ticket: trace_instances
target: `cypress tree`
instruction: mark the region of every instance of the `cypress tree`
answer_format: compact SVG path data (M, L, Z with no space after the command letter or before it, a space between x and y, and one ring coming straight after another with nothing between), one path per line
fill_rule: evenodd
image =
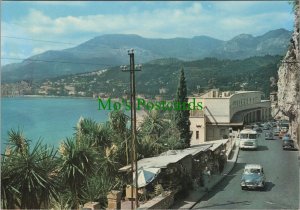
M180 109L176 110L175 113L175 119L176 125L180 133L180 140L184 142L185 146L186 147L190 147L190 141L191 135L190 130L189 111L186 82L184 74L184 69L182 68L180 73L179 82L176 95L176 103L177 101L180 105Z

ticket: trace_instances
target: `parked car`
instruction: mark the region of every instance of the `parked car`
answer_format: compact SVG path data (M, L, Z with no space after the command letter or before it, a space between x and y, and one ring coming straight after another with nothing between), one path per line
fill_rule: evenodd
M263 130L269 130L271 128L267 125L264 125Z
M261 189L261 190L265 188L265 181L266 179L264 174L263 167L259 164L247 164L244 169L243 174L241 180L241 188L242 190L249 189Z
M286 132L282 130L281 130L279 134L279 138L281 139L285 136Z
M282 144L283 150L295 150L296 148L294 142L290 137L286 136L281 140L283 140Z
M262 133L262 129L259 127L257 127L253 129L255 130L255 131L259 133Z
M277 128L275 128L274 131L274 136L279 136L280 130Z
M273 140L274 138L274 136L272 132L266 132L265 135L265 140Z

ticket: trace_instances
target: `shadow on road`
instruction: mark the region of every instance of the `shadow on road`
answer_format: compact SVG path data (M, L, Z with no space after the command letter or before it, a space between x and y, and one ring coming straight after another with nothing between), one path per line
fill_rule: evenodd
M218 184L209 192L200 200L204 201L209 200L211 198L221 191L224 191L224 189L235 176L241 176L240 170L241 171L243 169L246 164L244 163L236 163L230 174L228 175Z
M258 145L257 151L264 151L268 150L268 147L266 146L260 145L259 147Z
M205 209L206 208L212 207L223 206L230 205L239 204L250 205L250 202L248 201L242 201L238 202L234 201L227 201L227 203L218 204L208 205L202 207L200 207Z
M270 182L266 182L265 185L266 183L265 190L266 191L271 191L272 189L275 185L274 183Z

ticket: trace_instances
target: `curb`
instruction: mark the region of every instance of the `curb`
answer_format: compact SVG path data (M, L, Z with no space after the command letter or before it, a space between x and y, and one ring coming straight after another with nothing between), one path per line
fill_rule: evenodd
M238 150L236 154L237 155L234 155L232 159L234 159L235 156L237 156L236 157L235 161L231 161L234 163L227 173L222 175L218 181L217 179L217 181L213 186L208 189L209 190L213 189L216 185L222 181L227 175L228 174L231 172L234 167L237 160L238 155L240 150L238 145L237 148ZM194 204L193 204L187 209L192 209L195 205L201 201L201 199L209 192L204 193Z

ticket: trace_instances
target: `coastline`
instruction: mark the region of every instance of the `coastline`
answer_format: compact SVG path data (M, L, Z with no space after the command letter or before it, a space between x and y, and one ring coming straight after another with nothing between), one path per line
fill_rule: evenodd
M83 99L97 99L92 97L75 96L63 96L47 95L18 95L16 96L1 96L1 98L15 98L20 97L24 98L22 97L27 98L60 98L64 99L62 98L66 98L71 99L69 98L76 99L76 98Z
M91 97L73 96L63 96L45 95L19 95L17 96L1 96L1 100L3 98L51 98L68 99L93 99L98 100L98 98ZM137 110L136 112L137 122L140 123L141 123L144 117L147 116L147 112L144 110ZM111 98L112 101L116 101L120 99L118 98ZM109 98L103 98L102 99L106 100Z

